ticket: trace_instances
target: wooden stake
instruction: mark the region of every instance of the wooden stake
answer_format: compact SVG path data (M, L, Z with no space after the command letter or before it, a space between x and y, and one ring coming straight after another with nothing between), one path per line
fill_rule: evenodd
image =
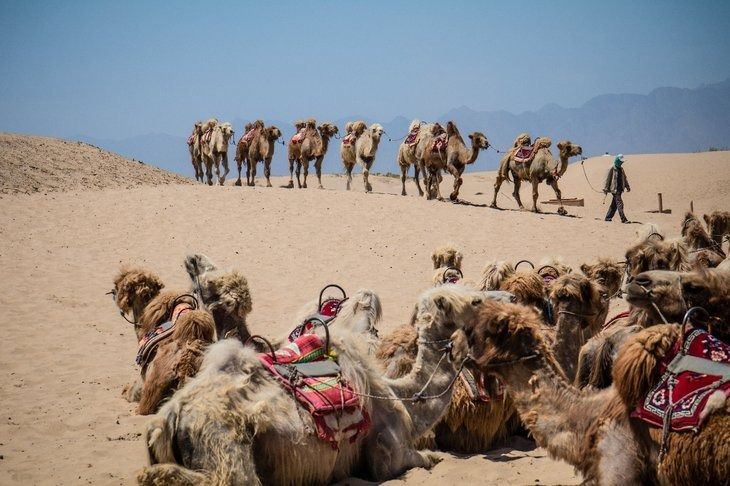
M690 210L693 214L694 212L694 210L693 201L690 201Z
M658 193L658 205L659 213L663 213L663 206L662 193Z

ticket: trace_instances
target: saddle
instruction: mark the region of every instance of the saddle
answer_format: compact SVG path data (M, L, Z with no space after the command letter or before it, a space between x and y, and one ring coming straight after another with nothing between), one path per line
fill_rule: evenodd
M212 137L213 128L210 128L203 134L201 139L203 143L209 143Z
M534 149L534 145L529 145L525 146L518 146L512 158L519 163L524 163L529 161L532 157Z
M187 145L192 146L194 143L195 138L195 134L194 133L190 135L187 140Z
M340 441L344 439L354 442L360 434L366 432L370 426L369 414L362 407L359 397L348 383L342 379L339 366L329 349L329 334L324 324L327 335L326 343L315 333L302 335L275 352L258 354L258 358L266 370L274 376L284 388L294 396L299 404L312 415L319 437L329 443L336 450Z
M305 334L311 333L317 325L321 324L328 325L338 314L342 304L348 298L343 288L335 284L329 284L323 288L320 292L318 303L318 311L305 319L302 323L292 330L288 337L288 341L292 342L297 338ZM330 288L334 288L338 290L342 293L342 298L329 298L323 301L324 292Z
M173 333L175 324L180 316L189 311L194 310L196 307L187 302L181 302L175 304L169 320L158 326L154 329L148 332L140 341L138 345L138 351L135 362L144 368L152 358L159 344ZM183 297L187 295L178 297Z
M420 126L416 126L416 127L412 129L406 138L404 142L407 145L411 146L417 144L419 136L420 130Z
M302 127L291 139L291 144L295 145L303 140L306 131L306 127Z
M495 377L464 369L460 374L460 378L466 390L469 397L472 401L479 402L488 403L495 399L500 400L504 398L505 387L503 383Z
M352 146L354 145L357 138L357 136L353 133L351 133L342 138L342 145L347 146Z
M436 137L432 143L431 151L434 153L441 152L446 149L448 142L448 138L445 133Z
M707 417L705 409L711 396L720 393L725 400L730 394L730 345L721 341L703 329L692 329L683 340L681 336L675 344L673 350L658 365L661 376L657 383L652 387L642 402L637 405L631 416L639 419L655 427L663 427L665 431L698 431Z
M259 130L260 129L256 128L250 130L244 134L241 138L238 143L241 144L249 144L256 134L257 134Z

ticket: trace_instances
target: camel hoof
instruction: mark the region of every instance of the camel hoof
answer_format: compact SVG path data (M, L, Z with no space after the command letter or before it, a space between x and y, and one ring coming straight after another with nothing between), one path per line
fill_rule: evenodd
M454 193L452 193L449 197L451 201L456 202L458 202L458 196Z
M489 207L495 209L499 209L496 203L491 203Z
M559 207L557 211L558 214L564 216L568 214L564 207Z
M406 192L404 191L400 194L403 196L407 196Z
M286 188L294 188L294 186L293 181L290 181L288 185L287 184Z
M267 182L267 186L265 187L273 187L271 183L269 182Z
M237 186L242 186L242 184L241 180L237 180L234 185Z
M324 187L320 184L318 187L318 189L324 189Z
M366 192L372 192L372 186L369 184L367 184L365 188L366 190Z

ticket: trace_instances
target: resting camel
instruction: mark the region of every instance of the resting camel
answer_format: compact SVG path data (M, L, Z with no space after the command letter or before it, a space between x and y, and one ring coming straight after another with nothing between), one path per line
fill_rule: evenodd
M725 391L716 390L709 399L705 408L700 412L704 419L698 431L668 431L666 453L657 468L658 481L662 484L727 484L730 477L730 405ZM661 361L677 353L673 349L680 338L682 326L673 324L664 324L645 329L632 336L618 354L613 374L615 386L624 408L623 414L628 414L641 404L662 375ZM651 451L653 462L658 462L658 453L663 443L662 430L651 426L642 420L632 418L631 422L637 436L642 438L645 443L645 448ZM730 293L730 287L724 287L725 294ZM717 362L724 360L713 357Z
M216 124L212 129L210 140L206 141L204 136L201 150L202 158L206 167L206 174L208 185L213 185L212 171L214 165L216 176L220 185L224 184L225 178L229 172L228 157L228 147L230 139L234 136L234 132L230 123L225 122L221 124ZM224 170L221 176L220 169L221 162Z
M113 279L113 287L110 292L123 317L134 325L137 342L143 337L145 332L140 325L140 319L146 307L160 292L164 288L164 284L155 273L138 266L124 265ZM131 313L131 319L126 316Z
M690 212L686 212L681 230L681 235L688 248L689 258L690 263L696 268L712 268L716 267L724 260L726 256L720 245L714 241L703 227L701 222Z
M416 451L411 444L441 418L451 398L451 393L427 400L392 399L396 397L412 397L415 393L434 396L446 390L454 375L454 367L443 362L444 349L432 343L447 339L455 325L472 319L483 298L480 293L453 284L428 290L419 297L416 325L419 335L418 363L406 377L393 380L384 378L358 333L350 332L345 325L332 325L330 331L330 346L337 354L342 377L360 392L390 398L382 401L361 395L361 408L370 415L371 425L352 441L343 436L333 446L318 437L314 421L308 413L303 413L295 399L263 367L254 351L234 340L227 340L211 347L205 358L201 371L168 401L147 428L145 440L151 464L137 476L141 484L155 485L170 482L184 484L328 484L354 475L377 481L391 479L414 467L431 467L436 461L433 455Z
M479 132L474 132L469 135L471 142L471 148L467 147L454 123L449 121L446 128L446 146L439 148L434 137L431 133L426 132L419 142L416 151L416 157L425 177L426 195L428 199L433 198L434 193L439 200L443 200L440 191L440 171L447 170L454 176L454 184L453 191L450 195L451 201L457 201L460 187L463 182L462 175L466 166L475 162L479 154L479 150L484 150L489 147L489 143L485 135Z
M352 122L348 122L345 127L346 136L342 138L340 149L340 153L347 176L347 184L346 189L350 191L352 179L352 171L357 161L356 150L356 142L358 137L367 129L367 125L362 121L356 121Z
M557 144L559 152L559 160L554 159L549 148L551 141L546 138L541 138L535 141L534 157L531 162L519 163L513 160L515 149L510 150L501 161L494 187L494 194L491 207L497 208L497 195L504 180L508 180L511 172L514 185L513 195L520 209L524 209L519 194L520 186L522 181L528 181L532 184L533 212L539 212L537 205L539 183L544 181L553 188L557 198L561 204L557 212L562 215L567 213L562 205L561 192L558 186L558 179L566 172L570 157L582 155L582 148L569 141L562 141Z
M204 175L202 165L203 165L201 153L201 140L203 123L201 121L197 121L194 125L193 130L187 141L192 164L194 169L196 181L203 182Z
M270 181L271 169L271 164L274 154L274 150L276 142L282 135L281 131L275 126L271 126L263 128L255 134L248 147L247 162L247 171L246 173L248 186L255 186L256 170L258 162L263 162L264 166L264 175L266 179L266 187L273 187Z
M722 211L716 210L708 215L706 214L702 216L707 226L708 231L713 240L721 247L723 246L724 240L730 237L730 211Z
M321 168L324 157L328 149L330 138L338 133L338 128L334 125L330 123L324 123L317 128L315 119L311 119L306 122L302 138L295 141L294 138L290 141L288 148L288 157L290 168L290 180L289 187L293 188L294 165L296 161L296 168L297 184L299 188L307 188L307 179L310 161L314 161L315 168L317 173L319 188L323 188L321 181ZM304 168L303 183L300 180L300 174Z
M468 356L472 358L467 365L480 372L494 374L505 384L519 415L538 445L546 449L552 458L560 459L575 467L583 476L584 484L650 484L655 482L655 472L651 465L650 456L633 435L628 418L613 388L599 391L581 391L571 386L558 363L543 330L540 316L533 310L520 305L485 301L476 319L459 328L452 337L452 359L459 362Z
M412 166L414 167L414 181L419 192L419 196L423 196L423 191L420 184L419 179L420 168L416 158L416 148L420 138L424 132L420 130L432 130L437 127L442 130L439 124L433 124L427 125L416 119L411 122L409 126L409 133L399 147L397 159L401 172L402 191L402 195L406 196L405 182L407 178L408 169Z
M355 145L356 162L362 166L363 172L364 187L366 192L372 192L372 187L369 181L369 172L375 160L376 155L381 138L384 131L383 127L379 123L375 123L363 131L361 135L356 138ZM351 169L348 173L348 187L351 176Z

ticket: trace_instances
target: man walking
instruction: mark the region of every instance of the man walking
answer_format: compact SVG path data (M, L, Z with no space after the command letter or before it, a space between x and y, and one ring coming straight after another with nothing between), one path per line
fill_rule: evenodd
M606 178L603 192L605 194L612 193L612 199L611 204L605 218L606 221L611 221L617 210L623 224L629 222L624 213L624 207L622 199L622 194L624 189L630 193L630 186L624 170L622 167L624 160L623 154L618 154L615 159L613 166L609 170Z

